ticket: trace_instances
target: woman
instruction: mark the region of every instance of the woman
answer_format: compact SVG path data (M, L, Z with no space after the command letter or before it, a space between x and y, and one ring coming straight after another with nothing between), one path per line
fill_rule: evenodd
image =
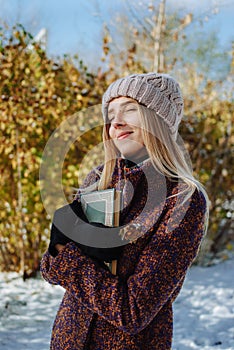
M57 230L52 232L49 250L43 256L41 266L42 276L50 283L62 285L66 291L55 320L52 334L51 349L95 349L118 350L171 349L173 323L172 304L181 289L187 270L196 256L206 227L208 213L206 193L198 181L194 179L178 134L178 128L183 112L183 101L178 83L173 78L164 74L149 73L132 75L118 80L111 84L103 96L103 114L105 122L103 133L105 152L105 164L89 174L84 184L85 188L101 190L114 187L123 190L124 206L120 215L120 236L125 240L122 246L106 249L108 258L105 260L105 250L91 248L73 241ZM102 262L111 258L117 260L116 276ZM73 204L73 210L85 220L78 195ZM63 213L59 210L57 216L62 217Z

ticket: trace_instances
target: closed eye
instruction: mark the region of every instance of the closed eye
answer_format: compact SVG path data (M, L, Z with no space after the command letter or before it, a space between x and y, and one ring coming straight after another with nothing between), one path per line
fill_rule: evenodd
M126 109L125 112L137 111L136 110L138 109L134 108L128 108L130 109Z
M137 107L135 103L129 103L124 107L123 112L130 112L138 110L137 109Z

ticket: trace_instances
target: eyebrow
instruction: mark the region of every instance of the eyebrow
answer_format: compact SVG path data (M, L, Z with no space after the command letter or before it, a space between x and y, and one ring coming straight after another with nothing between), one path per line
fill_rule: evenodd
M124 106L131 104L135 104L136 106L137 102L133 101L127 101L125 102L120 103L121 108L122 107L126 107ZM112 108L108 109L108 113L115 111L113 110L115 109Z

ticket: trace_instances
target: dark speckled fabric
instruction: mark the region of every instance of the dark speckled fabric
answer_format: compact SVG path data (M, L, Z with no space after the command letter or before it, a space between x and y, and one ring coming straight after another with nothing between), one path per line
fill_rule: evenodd
M52 331L51 350L76 350L80 349L99 350L171 350L173 322L172 303L177 296L183 283L186 272L197 254L204 231L204 219L206 208L206 204L204 196L196 190L190 200L179 207L178 196L167 199L165 203L161 203L165 191L161 191L162 187L166 185L167 197L178 192L178 184L164 179L156 173L149 161L140 166L125 170L125 178L131 182L135 190L131 203L123 211L121 219L122 223L126 223L133 219L149 228L146 233L135 241L124 246L118 262L116 277L97 262L84 254L72 241L54 258L47 251L44 255L41 262L41 273L45 280L52 284L61 285L65 290L65 294L57 314ZM113 187L117 184L120 174L116 171L113 177ZM86 184L96 180L93 171L88 178ZM151 199L147 204L147 189ZM145 172L150 174L147 179L143 176Z

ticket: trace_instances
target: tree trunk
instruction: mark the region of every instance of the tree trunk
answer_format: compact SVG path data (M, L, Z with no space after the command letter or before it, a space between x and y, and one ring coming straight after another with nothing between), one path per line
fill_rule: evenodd
M154 48L154 54L153 71L156 72L163 71L164 69L164 56L161 43L161 38L165 21L165 6L166 0L162 0L159 6L159 12L158 16L156 20L156 25L153 31L153 35L155 39Z
M23 274L24 273L25 267L25 260L24 241L24 234L23 230L24 226L23 217L23 210L22 212L23 206L22 183L21 172L21 158L19 144L19 133L17 129L16 131L16 148L17 168L17 184L18 200L17 207L18 225L19 245L20 265L20 270Z

